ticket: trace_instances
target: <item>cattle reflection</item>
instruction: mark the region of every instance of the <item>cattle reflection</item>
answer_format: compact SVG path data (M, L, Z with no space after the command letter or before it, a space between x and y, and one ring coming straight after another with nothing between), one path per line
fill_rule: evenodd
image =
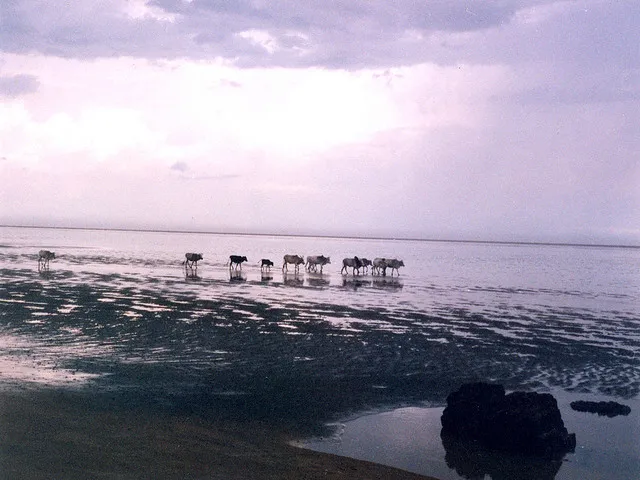
M283 273L283 284L287 286L300 287L304 285L304 278L298 274L293 274Z
M267 282L271 281L274 278L272 273L269 271L262 271L261 274L261 281L266 283Z
M229 270L229 281L235 283L241 283L246 281L247 279L246 275L240 270L232 269L234 270Z
M329 277L319 274L310 274L307 278L307 282L309 286L316 287L325 287L330 285L330 281Z
M375 288L393 291L400 290L403 288L403 282L397 277L392 277L374 276L372 280L372 286Z
M342 286L349 289L356 290L363 287L367 287L371 285L371 280L363 278L353 277L349 277L343 276L342 282Z
M542 480L554 480L563 462L562 458L543 458L519 456L485 449L473 442L468 442L447 436L441 436L442 441L445 452L445 460L448 467L454 470L461 476L468 479L481 479L488 475L492 479L501 480L505 479Z
M197 270L187 269L185 269L185 280L190 281L199 281L202 279L201 278L198 274Z
M47 269L45 270L39 270L39 275L42 279L46 279L49 280L54 278L54 274Z

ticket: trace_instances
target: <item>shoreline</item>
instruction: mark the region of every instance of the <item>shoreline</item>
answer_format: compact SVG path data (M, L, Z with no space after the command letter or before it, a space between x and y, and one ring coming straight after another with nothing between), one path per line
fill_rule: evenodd
M37 479L54 478L77 479L140 478L285 479L348 478L356 480L373 479L407 480L434 479L383 465L314 451L295 446L296 433L284 427L258 421L242 421L205 418L201 415L176 414L118 404L110 409L94 396L70 391L29 389L22 391L0 391L0 460L4 475L16 479Z
M304 238L360 240L383 241L393 242L397 241L435 243L468 244L515 246L541 246L564 247L597 248L630 249L640 249L640 244L620 243L593 243L562 241L504 240L440 238L432 237L368 235L303 233L263 232L256 232L201 230L189 230L154 228L95 227L24 225L18 225L0 224L0 228L37 229L92 231L105 231L137 233L194 234L201 235L253 237L251 236L285 238L295 237Z

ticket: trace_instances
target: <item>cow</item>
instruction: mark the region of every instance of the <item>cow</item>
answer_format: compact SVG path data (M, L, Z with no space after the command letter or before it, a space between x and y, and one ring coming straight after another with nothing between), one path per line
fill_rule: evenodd
M391 268L391 276L393 276L394 269L399 277L399 267L401 267L405 266L403 260L394 259L390 259L386 261L387 267Z
M270 270L270 267L274 265L274 264L271 260L267 259L261 259L261 271L263 271L265 269Z
M372 266L372 261L363 257L363 258L360 259L362 266L363 267L365 275L368 271L368 267L371 266Z
M341 270L341 273L348 273L347 267L352 267L352 271L353 275L357 274L355 273L357 270L359 275L359 270L362 266L360 259L356 256L352 258L347 258L343 259L343 266Z
M49 263L51 259L55 259L55 253L47 250L40 250L38 254L38 270L44 269L48 269L49 267Z
M295 270L296 274L299 270L299 266L304 264L305 262L303 257L298 255L284 255L284 261L282 269L284 271L288 271L288 264L292 264L295 266Z
M185 270L188 266L188 268L193 269L194 264L197 270L197 263L198 261L203 259L203 254L201 253L185 253L185 257L186 259L183 263L185 266Z
M318 256L307 256L307 262L305 266L308 272L312 271L317 271L317 265L320 265L320 273L323 274L323 266L331 263L330 257L326 257L322 255Z
M375 258L372 263L372 273L375 274L379 275L382 270L382 275L386 277L387 260L384 258Z
M234 267L237 271L238 268L242 269L242 263L248 260L246 256L232 255L228 258L230 258L229 269L233 269Z

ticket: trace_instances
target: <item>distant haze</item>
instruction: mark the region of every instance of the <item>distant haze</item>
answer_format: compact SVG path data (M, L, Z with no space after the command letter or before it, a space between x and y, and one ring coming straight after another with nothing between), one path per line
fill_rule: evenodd
M121 0L66 2L64 6L43 0L16 0L0 4L0 224L372 236L455 239L595 243L640 245L640 1L456 0L437 2L355 0L340 2L311 1Z

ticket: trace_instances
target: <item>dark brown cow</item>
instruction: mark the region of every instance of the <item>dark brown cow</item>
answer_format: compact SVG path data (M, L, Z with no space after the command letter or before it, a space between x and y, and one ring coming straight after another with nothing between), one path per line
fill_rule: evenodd
M231 255L230 258L229 268L232 269L234 268L237 269L239 268L242 269L242 263L247 261L247 256Z
M352 258L347 258L343 259L343 266L341 270L341 273L348 273L347 267L352 267L352 271L353 275L355 275L357 270L358 274L359 274L359 270L362 266L360 259L356 256Z

